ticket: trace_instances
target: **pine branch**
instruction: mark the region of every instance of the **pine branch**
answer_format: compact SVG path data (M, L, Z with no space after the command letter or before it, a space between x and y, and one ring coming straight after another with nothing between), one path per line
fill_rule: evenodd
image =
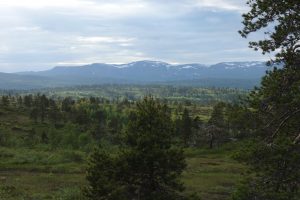
M289 115L284 118L279 124L279 125L276 130L271 137L272 138L273 138L277 135L281 128L285 126L286 122L291 118L298 113L300 113L300 109L298 109L296 110Z

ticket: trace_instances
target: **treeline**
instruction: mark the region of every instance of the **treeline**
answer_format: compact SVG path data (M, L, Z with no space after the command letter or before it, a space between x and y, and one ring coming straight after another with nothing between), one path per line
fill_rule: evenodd
M104 98L95 98L95 97L76 99L69 97L54 99L41 94L31 95L13 96L5 95L1 97L0 107L4 115L5 112L17 115L23 115L30 119L26 127L17 127L13 124L9 126L1 126L2 134L0 141L2 145L21 145L33 146L41 144L49 145L53 148L89 149L102 140L113 145L119 145L121 138L133 113L136 109L137 102L125 99L121 101L110 101ZM172 125L175 131L178 142L186 147L205 147L214 148L224 143L246 137L251 134L255 126L255 119L252 120L252 113L244 106L236 104L219 103L214 106L211 114L207 113L209 119L201 119L193 109L199 109L196 104L182 103L169 104L168 101L160 100L163 103L167 105L172 117ZM13 131L19 129L25 133L22 137L18 137Z
M102 85L81 86L71 87L66 87L54 88L31 90L18 91L16 90L8 91L4 91L0 92L0 94L6 95L11 94L11 95L20 94L24 95L29 94L36 94L41 93L51 97L56 98L71 96L78 99L82 98L97 97L103 97L112 101L120 101L126 99L132 101L136 101L141 99L145 96L151 95L157 98L169 100L167 101L171 102L175 102L179 103L186 102L196 103L204 105L213 105L220 101L227 102L236 102L240 97L244 97L248 94L248 90L237 89L231 88L201 87L180 86L158 85L113 85L106 84Z
M5 113L25 116L31 120L25 127L15 127L11 125L13 127L5 127L14 130L20 129L25 133L24 137L20 137L14 141L18 141L23 145L32 146L42 144L49 145L54 148L62 148L83 149L87 147L91 147L102 139L106 139L113 143L114 143L117 136L126 120L131 104L130 102L122 102L118 104L114 104L107 100L98 98L82 99L76 101L69 97L58 100L51 99L44 95L36 94L38 95L12 96L2 96L1 101L1 106L4 114ZM12 141L7 138L14 137L13 132L11 135L7 134L6 141ZM2 135L2 145L5 145L5 139ZM31 139L25 139L29 137Z

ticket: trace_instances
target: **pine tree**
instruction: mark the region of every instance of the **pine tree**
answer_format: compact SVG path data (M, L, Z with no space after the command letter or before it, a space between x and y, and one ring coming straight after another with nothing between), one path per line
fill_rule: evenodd
M4 107L8 107L10 102L9 100L9 96L2 96L1 101L2 106Z
M186 147L189 146L189 143L192 137L192 126L193 126L191 117L190 116L188 109L185 108L182 116L181 123L181 132L183 133L181 133L183 137L183 140L184 144Z
M240 159L250 166L251 174L245 182L234 195L234 199L239 200L295 200L299 199L300 193L300 136L299 132L300 128L300 67L300 5L299 1L291 0L282 0L278 1L268 0L249 0L248 3L251 8L249 12L243 15L244 19L244 29L240 32L243 37L247 37L250 33L269 28L265 33L266 35L264 40L250 42L250 46L257 50L262 50L263 54L277 51L275 62L283 65L283 67L269 71L263 79L260 87L255 89L250 96L249 103L257 119L258 124L251 142L246 147L241 150Z
M118 199L129 200L136 199L149 200L184 199L182 192L184 188L182 184L178 179L186 165L182 149L176 146L173 140L175 134L171 119L169 108L165 105L160 103L151 97L147 97L142 101L137 103L137 110L130 115L130 119L124 139L124 145L118 155L110 155L101 150L94 153L90 161L87 178L90 186L86 189L86 196L90 199Z
M125 188L119 180L123 173L119 170L123 167L119 163L118 158L115 158L106 151L102 147L98 147L92 155L89 161L89 165L86 178L89 184L89 186L85 188L84 193L87 199L96 200L124 200L128 199ZM127 172L122 172L125 173Z
M67 97L63 99L62 104L62 111L67 112L71 112L72 108L72 107L75 103L74 99L73 101L71 97Z
M32 95L28 95L24 96L24 105L28 108L30 108L32 106L33 100Z
M223 103L218 103L218 104L214 106L213 111L210 118L208 122L207 131L209 139L209 147L212 148L214 147L215 143L222 143L225 138L227 131L225 125L225 119L224 112L225 104Z
M55 101L51 99L49 99L49 108L48 115L49 119L52 123L57 124L61 118L61 113Z

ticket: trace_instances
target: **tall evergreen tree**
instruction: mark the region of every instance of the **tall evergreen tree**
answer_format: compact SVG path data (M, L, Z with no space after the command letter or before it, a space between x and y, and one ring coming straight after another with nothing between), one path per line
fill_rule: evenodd
M209 147L212 148L214 147L215 143L221 143L224 141L225 137L227 131L225 125L225 119L224 112L225 104L223 103L218 103L218 104L214 106L213 111L210 118L208 122L207 131L209 139Z
M28 95L24 96L24 104L27 108L31 107L33 102L33 98L32 95Z
M41 122L44 122L47 112L47 108L49 107L49 102L48 98L44 95L40 96L38 101L39 103L39 109L41 120Z
M137 109L135 113L131 115L124 140L124 145L118 156L109 155L101 150L93 154L88 170L88 178L89 186L86 191L86 196L90 199L122 199L127 200L138 199L149 200L184 199L181 192L184 190L182 183L178 179L186 165L182 149L174 145L173 139L175 134L172 126L169 108L165 105L160 103L151 97L147 97L142 101L137 103Z
M53 99L49 99L49 107L48 116L51 122L53 122L55 124L60 120L61 116L61 114L57 104L56 103Z
M67 112L71 112L72 108L72 107L75 103L75 102L71 97L67 97L63 99L61 107L62 111Z
M9 100L9 96L2 96L1 101L2 106L5 107L9 106L10 101Z
M192 120L190 116L189 112L187 108L185 108L182 116L181 125L181 132L183 133L181 133L183 137L183 141L185 146L188 146L190 141L192 137L192 126L193 128Z
M300 137L299 133L300 127L300 63L300 2L293 0L282 0L278 1L268 0L249 0L248 3L251 8L249 12L243 15L244 19L244 29L240 31L241 35L246 38L250 33L269 28L265 33L266 35L264 40L250 42L250 46L257 50L261 49L263 53L278 52L275 61L283 65L282 68L271 71L263 78L261 86L252 92L249 102L259 122L252 142L241 151L240 159L249 165L252 173L248 180L237 192L234 196L234 199L241 200L297 200L300 196Z

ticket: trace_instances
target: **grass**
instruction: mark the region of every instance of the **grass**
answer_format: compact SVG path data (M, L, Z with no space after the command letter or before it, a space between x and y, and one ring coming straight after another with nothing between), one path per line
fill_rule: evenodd
M86 155L82 152L72 152L78 154L76 157L69 151L38 151L31 149L18 149L0 148L0 200L21 199L32 199L36 200L53 199L67 200L70 199L82 199L81 194L81 190L86 184L85 179ZM233 160L230 155L232 151L225 148L215 150L201 149L187 149L186 152L188 166L183 174L182 179L186 187L188 193L196 192L205 200L224 200L228 198L233 190L235 185L240 180L240 175L244 168L243 166ZM82 156L79 160L78 155Z
M1 147L0 150L0 200L27 199L41 200L50 199L72 200L80 197L81 189L85 184L86 154L80 151L60 150L53 151L47 150L38 150L22 148L18 149L5 148Z
M85 153L79 151L67 150L59 150L55 151L45 150L38 149L38 150L23 148L17 149L5 148L1 147L0 150L0 162L1 170L13 171L16 170L35 172L43 172L66 173L74 173L83 172L85 168L86 158Z
M183 180L186 186L187 192L195 192L199 194L202 199L209 200L224 200L228 198L233 190L235 185L239 182L242 173L245 167L238 163L231 158L232 151L230 150L223 149L211 150L190 150L187 154L188 158L187 161L188 165L186 170L183 174Z
M86 160L87 154L81 151L65 150L53 150L43 146L39 146L34 149L30 148L26 148L19 144L19 148L7 147L0 147L0 200L73 200L82 199L81 190L86 184L85 177ZM188 166L183 174L182 179L186 187L187 192L197 192L203 200L223 200L228 199L236 184L241 179L240 175L243 171L245 167L232 159L231 155L236 146L231 143L218 149L186 149L185 153L187 158L187 162ZM44 124L35 124L29 119L27 114L17 114L13 111L7 110L0 110L0 134L10 134L12 143L16 143L34 127L38 132L42 132L46 125ZM211 111L211 107L201 107L192 114L199 115L204 121Z
M67 174L39 172L35 172L19 171L13 170L11 171L4 171L0 172L0 177L5 177L5 181L2 180L2 188L11 188L12 191L6 191L6 194L0 195L0 199L34 199L38 200L49 199L72 199L63 196L71 196L65 194L68 190L72 191L76 191L77 196L80 196L81 188L84 184L84 174Z

